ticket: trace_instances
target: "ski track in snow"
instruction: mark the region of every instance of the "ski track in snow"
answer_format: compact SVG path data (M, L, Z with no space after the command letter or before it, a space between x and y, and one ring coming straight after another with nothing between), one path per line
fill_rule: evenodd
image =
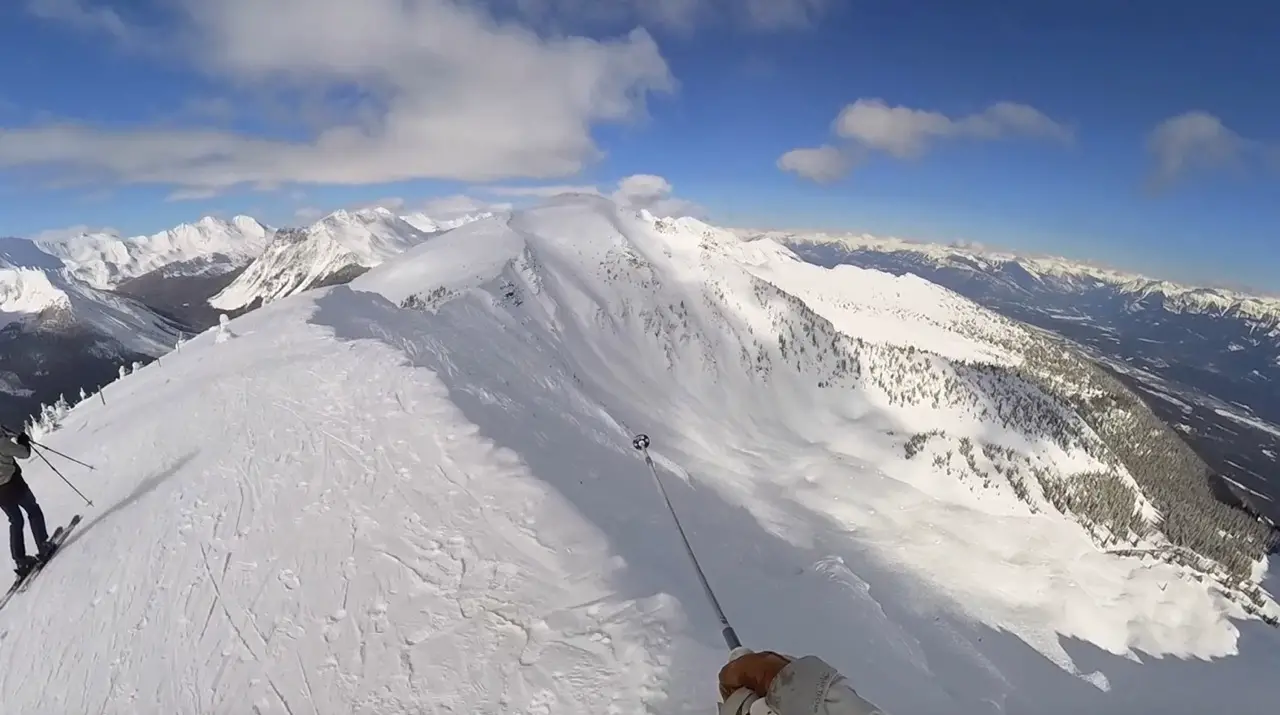
M367 369L385 349L366 345L343 351L312 327L302 335L243 335L235 340L261 342L276 369L247 371L244 364L189 343L158 371L148 368L106 392L114 420L103 425L83 406L63 431L95 434L99 449L79 456L117 479L92 486L137 485L131 494L97 495L106 512L92 512L29 592L0 612L5 647L0 648L0 683L5 712L128 712L155 706L164 712L417 713L429 702L433 712L629 712L660 695L653 685L663 641L661 624L637 631L673 609L667 598L616 601L595 575L590 535L553 527L560 519L545 493L522 480L516 456L483 444L424 371ZM130 416L161 409L186 387L183 370L202 376L197 411L132 432ZM60 523L74 509L47 479L32 476L52 522ZM19 643L40 643L45 657L36 659ZM21 684L54 679L42 690Z
M100 505L87 509L39 462L26 469L52 528L83 512L85 520L29 590L0 611L0 695L5 713L471 713L680 715L713 711L716 673L725 656L717 628L648 471L629 444L634 430L651 433L659 471L727 614L749 647L828 658L866 695L896 715L1016 713L1268 713L1279 701L1280 638L1267 625L1237 619L1223 600L1171 567L1106 556L1063 520L990 509L902 467L900 444L883 436L895 419L779 374L773 388L740 382L731 356L688 335L664 364L643 320L618 306L645 300L697 303L700 276L688 245L640 237L627 254L646 284L615 296L574 263L613 251L595 218L546 237L565 207L510 222L482 222L433 239L351 284L281 300L232 322L234 337L219 343L213 330L107 389L74 409L48 445L96 465L99 471L66 470ZM485 237L512 260L474 259L460 276L433 259ZM437 311L403 310L395 303L443 284L462 295ZM732 331L700 306L688 318L706 333ZM709 245L765 274L770 257ZM929 317L934 341L951 339L929 310Z

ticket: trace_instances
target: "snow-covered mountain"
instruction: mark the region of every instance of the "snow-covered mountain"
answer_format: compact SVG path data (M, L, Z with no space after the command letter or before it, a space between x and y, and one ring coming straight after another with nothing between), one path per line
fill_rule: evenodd
M421 231L428 233L433 233L451 230L475 221L493 217L497 215L493 212L482 212L471 214L452 215L447 218L429 216L421 212L415 212L401 216L402 219Z
M88 510L39 462L27 470L52 523L84 511L87 520L30 589L0 610L0 684L7 712L117 712L146 705L160 712L335 712L706 713L725 656L716 624L632 436L649 433L661 477L728 616L749 647L824 656L889 713L1271 713L1279 696L1280 632L1249 614L1277 613L1257 584L1267 570L1258 531L1197 491L1195 462L1132 395L1064 346L920 279L845 266L823 270L771 241L746 242L694 220L659 220L581 196L471 224L423 242L348 283L275 301L197 338L76 407L46 443L98 466Z
M14 326L32 330L73 323L78 327L96 332L130 350L152 356L160 355L172 348L175 333L170 323L135 301L87 286L75 279L60 260L43 252L27 239L0 238L0 328Z
M72 276L61 260L46 253L26 239L0 238L0 381L0 421L12 425L20 424L42 401L108 381L122 363L153 358L171 349L178 335L176 326L136 300L87 286Z
M741 235L785 243L808 261L827 266L846 264L923 277L1011 317L1051 331L1075 342L1114 370L1135 389L1143 393L1164 420L1182 430L1198 452L1227 480L1220 487L1280 524L1280 484L1274 479L1276 455L1280 448L1280 300L1219 289L1190 287L1059 259L1022 257L970 248L919 244L871 237L743 231Z
M834 247L849 253L908 254L915 260L943 268L974 273L1004 281L1011 291L1032 292L1045 289L1080 295L1108 287L1123 296L1135 312L1157 303L1165 311L1238 319L1265 333L1280 335L1280 297L1253 295L1227 289L1185 285L1124 271L1120 271L1056 257L1031 256L959 246L920 243L865 235L739 230L738 234L750 238L768 238L785 245Z
M425 240L429 235L385 208L373 208L353 212L339 211L306 228L278 230L261 254L229 285L208 301L219 310L238 310L257 303L265 303L331 282L341 282L400 253Z
M110 233L90 233L54 240L41 240L37 242L42 250L61 259L75 277L96 288L111 289L129 280L160 270L168 275L199 276L220 275L243 267L260 254L266 244L270 230L255 219L245 216L237 216L229 221L209 217L152 235L124 238Z

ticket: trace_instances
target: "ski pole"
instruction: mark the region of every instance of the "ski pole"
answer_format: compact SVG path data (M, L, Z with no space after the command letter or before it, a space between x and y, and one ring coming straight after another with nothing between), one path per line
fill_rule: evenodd
M650 440L646 434L638 434L633 441L633 446L642 453L657 486L677 527L688 555L693 565L699 580L722 626L722 635L730 651L741 647L741 643L723 611L698 561L677 514L657 472L656 467L648 451Z
M76 492L89 506L93 506L93 502L90 500L55 467L40 450L36 448L33 443L32 451L44 461L49 467L56 474Z
M30 439L31 446L37 447L61 457L86 468L92 471L96 471L95 467L40 443Z
M697 559L694 551L648 451L651 441L646 434L638 434L633 441L633 446L642 453L646 463L676 525L699 580L722 626L722 636L730 652L729 662L752 652L742 645L718 601ZM775 715L763 700L746 688L741 688L722 702L719 712L723 715Z

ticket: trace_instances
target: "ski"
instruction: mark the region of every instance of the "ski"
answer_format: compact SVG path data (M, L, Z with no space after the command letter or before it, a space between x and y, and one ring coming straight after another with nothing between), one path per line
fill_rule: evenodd
M65 527L58 527L50 538L50 542L56 546L55 551L46 559L39 562L24 578L16 580L5 595L0 600L0 608L3 608L16 593L24 592L39 572L55 557L71 531L81 520L82 516L77 514L72 519Z

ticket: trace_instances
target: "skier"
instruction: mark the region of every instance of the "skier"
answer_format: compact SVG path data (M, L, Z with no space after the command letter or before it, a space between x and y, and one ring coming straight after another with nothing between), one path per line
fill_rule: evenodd
M0 507L10 521L10 546L17 576L21 580L41 561L51 556L55 547L50 543L42 510L22 475L22 470L15 460L29 458L32 452L30 438L24 431L16 433L7 428L3 428L3 435L0 439ZM39 557L31 557L26 554L23 511L28 514Z
M793 659L771 651L747 653L731 661L721 669L719 676L720 691L723 701L721 715L747 715L756 699L763 699L775 715L887 715L875 705L859 696L839 672L814 655Z

